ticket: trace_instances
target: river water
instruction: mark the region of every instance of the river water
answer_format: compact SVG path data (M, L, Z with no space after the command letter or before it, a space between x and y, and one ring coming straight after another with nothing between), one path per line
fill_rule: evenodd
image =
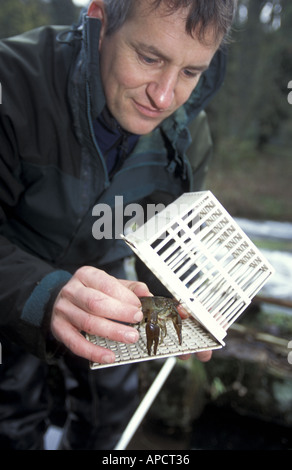
M264 221L253 221L246 219L236 219L238 224L250 239L257 243L257 241L279 241L284 250L275 250L259 249L276 271L275 272L268 281L261 291L262 294L271 297L288 300L292 300L292 252L285 249L286 245L291 251L292 237L292 223L286 222Z

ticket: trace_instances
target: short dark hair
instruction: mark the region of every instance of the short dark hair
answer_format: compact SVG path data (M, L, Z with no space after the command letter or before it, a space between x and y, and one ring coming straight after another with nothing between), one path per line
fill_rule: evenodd
M170 15L171 14L181 9L186 9L188 12L186 20L186 32L190 35L196 35L200 41L204 41L206 30L213 27L214 37L215 41L225 41L229 36L236 6L237 0L148 0L150 8L158 9L163 3ZM108 22L107 27L107 34L110 35L120 28L134 13L137 3L146 0L104 0L106 9Z

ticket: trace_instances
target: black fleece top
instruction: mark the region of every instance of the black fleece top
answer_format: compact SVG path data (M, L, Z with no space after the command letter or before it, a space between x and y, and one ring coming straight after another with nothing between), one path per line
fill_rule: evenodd
M96 140L106 162L109 175L111 175L113 171L116 171L122 164L125 158L131 153L139 139L139 135L132 134L124 130L110 113L106 105L102 112L94 122L93 125Z

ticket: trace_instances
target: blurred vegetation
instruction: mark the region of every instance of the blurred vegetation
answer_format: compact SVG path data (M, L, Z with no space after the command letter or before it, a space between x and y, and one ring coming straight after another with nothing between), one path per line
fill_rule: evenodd
M288 103L288 84L292 79L292 2L288 0L263 1L259 0L239 0L237 14L231 43L228 49L228 64L226 80L222 89L210 106L208 111L215 149L214 161L209 174L207 185L232 215L257 219L268 219L292 221L292 213L290 203L292 196L291 176L292 172L292 105Z
M75 6L71 0L1 0L0 11L0 37L2 38L12 36L27 31L36 27L48 24L71 24L77 21L80 9Z
M292 79L292 0L238 0L238 8L234 26L232 41L228 48L228 64L226 80L222 89L208 108L208 112L214 143L214 159L207 181L207 187L212 190L229 212L235 216L259 219L268 219L292 221L290 202L292 198L292 186L290 182L292 171L291 149L292 145L292 105L288 103L288 84ZM70 24L77 21L80 11L71 0L1 0L0 17L0 37L11 36L44 24Z

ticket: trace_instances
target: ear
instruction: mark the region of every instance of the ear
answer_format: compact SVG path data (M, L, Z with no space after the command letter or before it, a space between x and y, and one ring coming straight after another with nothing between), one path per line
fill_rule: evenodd
M94 17L100 19L102 23L101 33L100 38L100 42L103 38L105 33L107 23L106 19L106 12L104 2L103 0L93 0L90 4L88 8L88 12L87 13L89 17Z

